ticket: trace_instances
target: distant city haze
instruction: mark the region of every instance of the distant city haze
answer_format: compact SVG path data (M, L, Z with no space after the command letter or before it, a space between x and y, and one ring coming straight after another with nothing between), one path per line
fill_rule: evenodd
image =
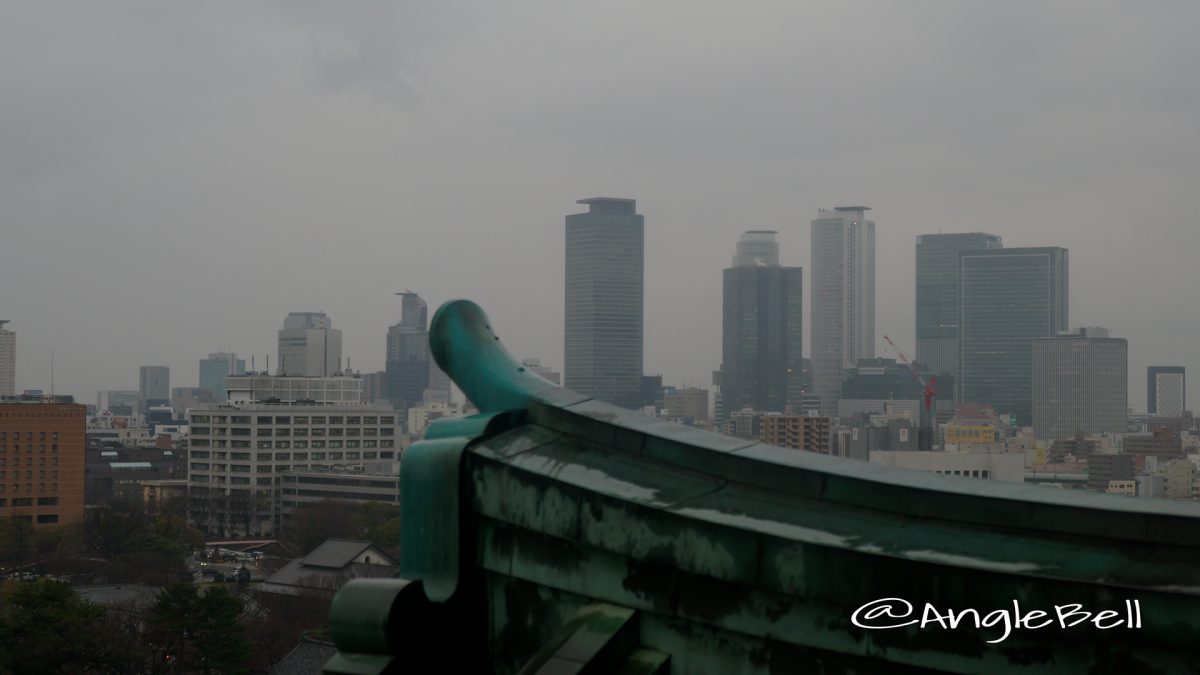
M1105 327L1128 342L1129 404L1144 409L1148 365L1200 368L1196 257L1200 249L1200 88L1186 83L1200 56L1199 3L879 3L816 4L502 3L183 3L161 8L132 3L7 3L0 7L0 79L5 101L0 133L0 317L16 335L15 390L51 388L51 349L55 390L91 403L98 390L138 390L140 365L167 365L172 388L199 386L198 361L218 351L275 371L280 319L295 310L327 312L342 332L342 365L368 373L385 370L387 329L401 320L401 289L418 291L432 312L448 298L469 297L486 309L507 348L561 373L564 366L564 220L582 196L609 195L634 198L645 223L644 370L675 386L708 386L722 359L722 275L738 237L748 230L777 230L781 265L804 268L804 349L811 349L811 222L821 207L868 203L875 227L875 354L886 355L883 333L915 355L915 243L923 233L986 232L1002 238L1005 247L1062 247L1070 250L1070 324Z

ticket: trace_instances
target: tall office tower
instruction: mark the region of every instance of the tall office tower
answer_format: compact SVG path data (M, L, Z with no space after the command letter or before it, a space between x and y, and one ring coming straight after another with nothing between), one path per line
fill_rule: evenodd
M1185 368L1181 366L1149 366L1147 370L1147 414L1152 416L1165 417L1182 417L1186 409L1186 387Z
M342 371L341 361L342 353L342 330L332 328L332 322L324 312L292 312L286 317L282 329L278 331L278 374L288 376L328 376Z
M813 366L814 393L819 397L821 415L835 415L844 369L854 367L860 359L873 358L875 353L875 222L866 219L864 205L820 209L818 218L812 221L811 272L811 354Z
M566 387L603 401L629 408L637 408L642 404L640 392L643 368L644 217L636 213L635 199L597 197L577 201L590 207L588 212L566 216L565 259L565 340L564 379Z
M1033 376L1033 427L1037 440L1055 440L1073 438L1079 432L1089 435L1105 433L1124 434L1128 424L1127 371L1127 340L1111 337L1108 329L1088 327L1051 337L1036 338L1032 342Z
M916 241L916 360L935 375L949 374L954 377L957 369L958 325L958 251L969 250L1003 248L1000 236L982 233L921 234Z
M776 231L749 231L741 236L731 267L723 271L723 337L721 385L724 406L731 411L747 407L760 411L783 412L787 406L799 406L801 397L802 347L802 267L780 267Z
M0 320L0 396L10 396L15 395L15 332L4 328L8 321Z
M1037 338L1054 336L1068 328L1068 250L1057 247L959 251L959 338L957 392L957 401L992 405L998 413L1015 415L1017 422L1025 427L1032 423L1032 342Z
M139 373L139 399L141 407L141 413L145 414L151 406L169 405L170 401L169 370L168 366L141 366Z
M401 321L388 328L385 386L388 398L399 411L422 404L425 391L430 383L431 363L428 330L428 311L426 302L416 293L408 291L396 294L402 296Z
M214 402L222 402L228 400L228 396L225 381L226 376L246 375L245 359L238 359L235 353L219 352L209 354L208 357L199 361L199 389L207 390Z

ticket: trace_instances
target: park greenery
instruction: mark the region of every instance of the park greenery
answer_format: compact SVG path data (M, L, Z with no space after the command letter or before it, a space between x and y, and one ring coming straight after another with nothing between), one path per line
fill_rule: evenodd
M293 647L301 635L326 629L329 598L262 594L230 584L194 584L187 559L205 548L205 533L188 525L182 506L151 513L139 503L117 502L88 509L83 523L41 529L20 518L0 518L0 675L76 673L221 674L264 672ZM327 501L297 507L280 535L281 547L302 556L329 538L367 540L394 555L399 552L400 508L394 504ZM117 607L94 605L81 598L71 585L138 583L160 589L153 606Z

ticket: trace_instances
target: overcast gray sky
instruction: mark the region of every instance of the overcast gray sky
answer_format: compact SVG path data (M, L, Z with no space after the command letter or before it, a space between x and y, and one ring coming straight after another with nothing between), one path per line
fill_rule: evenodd
M1107 326L1130 341L1130 403L1143 410L1146 364L1183 364L1200 377L1194 260L1200 249L1199 2L507 2L281 2L13 2L0 5L0 313L18 334L18 388L48 388L50 351L54 349L57 390L93 400L96 389L136 388L141 364L169 364L172 386L195 386L198 359L222 347L275 360L275 332L288 311L325 310L344 333L345 352L356 370L383 368L386 327L399 318L398 290L415 289L434 307L453 296L475 299L489 312L510 350L562 369L563 219L579 197L633 196L646 218L646 368L675 384L707 384L720 359L721 273L744 229L778 229L784 264L809 266L809 223L819 207L867 203L877 223L878 328L913 353L913 237L930 231L989 231L1011 245L1062 245L1071 252L1071 324Z

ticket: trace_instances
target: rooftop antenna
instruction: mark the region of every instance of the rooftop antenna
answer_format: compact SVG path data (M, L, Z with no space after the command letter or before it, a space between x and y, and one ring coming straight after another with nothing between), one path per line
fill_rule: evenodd
M54 354L53 349L51 349L50 358L50 393L52 397L55 393L54 372Z

